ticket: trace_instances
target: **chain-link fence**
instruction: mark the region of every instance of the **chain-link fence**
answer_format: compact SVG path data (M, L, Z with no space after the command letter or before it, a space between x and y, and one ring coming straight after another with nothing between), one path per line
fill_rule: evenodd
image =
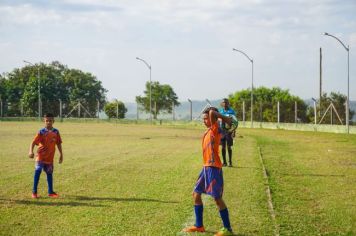
M234 105L237 113L237 117L240 122L265 123L276 123L315 124L346 125L345 119L346 115L345 109L341 112L332 104L324 111L317 110L317 106L300 107L297 102L287 104L278 102L274 103L257 103L253 104L253 111L251 114L251 104L243 102ZM57 100L59 101L41 101L41 103L35 102L26 105L20 102L8 102L0 100L0 118L10 117L33 118L40 118L46 113L52 113L55 117L64 118L86 118L107 119L108 117L104 111L105 104L95 101L88 102L84 100L72 102ZM220 107L220 101L211 102L194 101L188 100L188 102L181 102L179 106L172 106L172 112L170 113L160 111L156 111L154 103L152 109L152 118L156 117L156 120L171 120L176 121L180 120L184 121L199 120L203 109L209 106L213 106ZM135 103L125 103L126 110L125 118L129 120L150 120L151 116ZM350 119L355 111L350 111ZM350 125L354 124L353 120L350 120Z

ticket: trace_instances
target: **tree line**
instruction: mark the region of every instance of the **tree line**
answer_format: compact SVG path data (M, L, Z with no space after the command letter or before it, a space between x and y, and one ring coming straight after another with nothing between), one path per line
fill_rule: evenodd
M38 116L38 93L40 89L41 101L40 105L43 112L50 112L57 116L64 114L71 114L76 117L96 117L99 111L104 110L108 118L125 118L126 108L123 102L116 99L110 102L106 100L106 94L108 90L103 87L101 82L93 74L76 69L71 69L57 61L47 64L43 63L16 68L11 72L0 75L0 98L2 105L1 110L8 116ZM270 88L261 87L253 89L253 117L255 121L272 122L277 122L277 105L279 101L280 122L295 123L295 112L297 111L297 121L304 123L314 123L314 108L297 96L291 95L289 91L276 87ZM173 112L173 107L180 105L178 97L170 85L160 83L153 80L150 87L150 82L146 82L144 95L135 97L140 110L147 113L151 112L155 120L159 114L165 113L169 114ZM345 125L345 108L346 96L339 93L331 92L328 96L325 92L317 103L318 124L322 117L322 123L337 124L341 122ZM243 120L242 113L245 108L245 120L250 120L251 108L251 89L245 89L228 95L231 105L237 112L239 120ZM71 112L75 109L85 108L85 112ZM350 111L350 121L354 115L354 111ZM325 114L326 110L330 115Z
M284 90L278 87L268 88L262 86L253 90L253 121L270 122L277 122L278 117L277 115L278 103L279 101L280 117L280 121L287 123L294 123L297 116L297 122L304 123L314 123L314 107L309 105L299 97L290 94L289 90ZM324 93L319 101L316 102L316 107L317 123L326 124L345 124L346 118L346 109L345 105L347 97L340 93L331 92L330 94ZM250 120L251 116L251 89L245 89L229 95L229 99L232 107L238 111L238 116L239 120L243 120L242 113L243 109L243 104L245 104L245 120ZM355 112L349 109L350 115L349 119L351 120ZM332 111L331 107L336 107Z

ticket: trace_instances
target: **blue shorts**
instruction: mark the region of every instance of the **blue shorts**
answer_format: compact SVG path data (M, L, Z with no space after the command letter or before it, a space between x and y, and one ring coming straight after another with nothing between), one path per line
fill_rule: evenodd
M53 173L53 169L54 167L53 163L49 164L46 164L40 161L37 161L35 165L35 170L38 171L42 171L42 168L46 173L47 174L51 174Z
M193 191L200 194L204 193L210 195L216 199L221 198L223 194L223 173L221 168L211 167L203 167L203 168L200 174L196 183Z

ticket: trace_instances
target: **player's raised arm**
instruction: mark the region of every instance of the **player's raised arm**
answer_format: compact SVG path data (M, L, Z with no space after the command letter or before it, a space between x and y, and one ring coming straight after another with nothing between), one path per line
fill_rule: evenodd
M217 119L221 119L221 120L229 125L231 125L232 119L231 117L225 116L219 113L217 109L213 107L211 107L209 112L209 116L211 123L213 123L217 121Z

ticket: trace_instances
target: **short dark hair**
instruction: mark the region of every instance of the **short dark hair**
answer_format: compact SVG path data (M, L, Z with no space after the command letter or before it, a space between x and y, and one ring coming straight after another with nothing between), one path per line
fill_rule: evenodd
M222 101L222 102L229 103L229 100L227 98L223 98Z
M208 107L204 109L203 114L207 114L211 111L209 110L213 110L217 112L218 112L218 109L214 107Z
M54 118L54 115L51 113L45 113L44 116L44 118Z

